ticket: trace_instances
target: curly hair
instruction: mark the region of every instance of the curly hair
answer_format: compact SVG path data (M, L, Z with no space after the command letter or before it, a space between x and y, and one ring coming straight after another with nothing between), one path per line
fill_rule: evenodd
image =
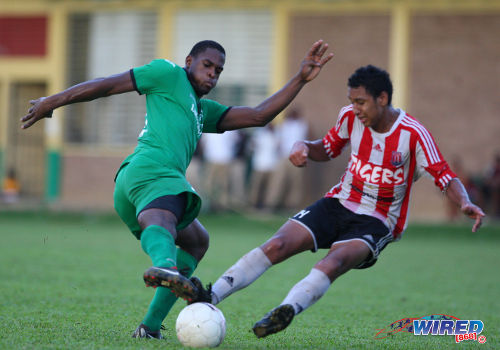
M349 78L347 86L351 88L356 88L363 86L369 94L376 98L384 91L388 94L388 105L391 105L393 89L392 83L389 74L384 70L375 66L370 65L358 68Z
M191 50L189 54L190 56L195 57L199 54L205 51L206 49L211 48L218 50L220 52L225 55L225 51L223 47L218 43L214 41L210 40L204 40L195 44Z

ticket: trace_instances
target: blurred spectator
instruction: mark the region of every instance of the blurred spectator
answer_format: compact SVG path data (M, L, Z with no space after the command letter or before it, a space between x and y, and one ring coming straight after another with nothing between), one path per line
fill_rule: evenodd
M266 126L255 131L255 132L252 136L251 144L252 148L252 170L250 188L250 203L256 208L264 208L264 197L266 192L269 191L269 183L270 177L276 166L278 159L278 140L275 133L275 128L273 124L267 124Z
M231 207L234 209L241 209L246 207L248 201L247 198L247 173L249 153L249 136L247 131L239 129L239 130L232 131L236 135L235 139L233 159L229 167L230 179L230 195L229 199Z
M234 153L237 136L236 132L232 131L228 131L221 134L214 134L208 133L203 135L201 139L205 163L205 179L203 189L207 197L210 210L224 210L229 208L230 182L229 171L230 165L234 158Z
M2 193L3 201L6 203L13 203L17 202L19 198L20 188L20 184L17 178L15 170L12 167L8 172L3 182Z
M276 168L271 177L269 189L266 193L265 202L265 206L275 209L283 208L290 209L296 209L300 207L303 193L302 191L303 187L304 169L296 168L288 159L289 153L294 143L299 140L303 140L307 139L308 133L308 125L301 112L298 108L294 108L287 113L283 122L277 128L277 135L279 146L279 160Z
M486 206L488 211L492 218L500 219L500 152L495 157L493 163L487 171L484 182L484 193L486 198L487 204Z

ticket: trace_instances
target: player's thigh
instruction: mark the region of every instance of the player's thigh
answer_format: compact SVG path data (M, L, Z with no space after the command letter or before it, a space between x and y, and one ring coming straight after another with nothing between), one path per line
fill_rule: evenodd
M116 181L114 193L114 207L119 216L123 222L127 225L130 230L136 237L138 239L140 238L140 234L142 231L136 217L136 207L131 203L126 194L126 191L123 187L123 183L122 183L120 173L117 178Z
M317 263L314 267L326 273L331 281L332 281L344 273L358 266L363 262L371 255L371 251L366 242L360 239L354 239L346 241L337 242L332 245L326 256Z
M304 251L314 249L314 241L310 231L302 224L292 220L288 220L272 237L261 246L261 249L274 265L294 255Z
M185 228L179 231L176 241L177 245L195 257L199 262L206 252L209 246L209 236L208 232L200 222L197 218Z

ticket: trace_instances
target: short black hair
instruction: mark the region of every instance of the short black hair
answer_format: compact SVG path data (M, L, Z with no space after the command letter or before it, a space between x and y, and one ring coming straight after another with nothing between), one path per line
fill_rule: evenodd
M218 43L214 41L210 40L204 40L195 44L191 50L189 54L190 56L195 57L199 54L205 51L206 49L211 48L218 50L220 52L225 55L225 51L223 47Z
M359 68L349 77L348 82L348 87L352 88L356 88L363 86L369 94L376 98L384 91L388 94L388 105L391 105L393 89L392 83L389 74L384 70L375 66L371 65L367 65Z

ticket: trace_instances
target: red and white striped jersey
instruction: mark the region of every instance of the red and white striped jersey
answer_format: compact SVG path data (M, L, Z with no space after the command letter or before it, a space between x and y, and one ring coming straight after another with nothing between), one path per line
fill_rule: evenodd
M350 142L351 146L351 156L348 166L339 183L328 192L324 197L335 197L347 208L356 213L369 215L380 219L391 231L396 240L406 228L409 211L409 202L412 183L423 175L431 176L439 188L444 192L452 178L456 177L442 156L430 132L417 120L402 110L389 132L379 133L363 125L353 112L351 104L341 109L336 125L323 137L323 145L330 158L338 156L346 144Z

